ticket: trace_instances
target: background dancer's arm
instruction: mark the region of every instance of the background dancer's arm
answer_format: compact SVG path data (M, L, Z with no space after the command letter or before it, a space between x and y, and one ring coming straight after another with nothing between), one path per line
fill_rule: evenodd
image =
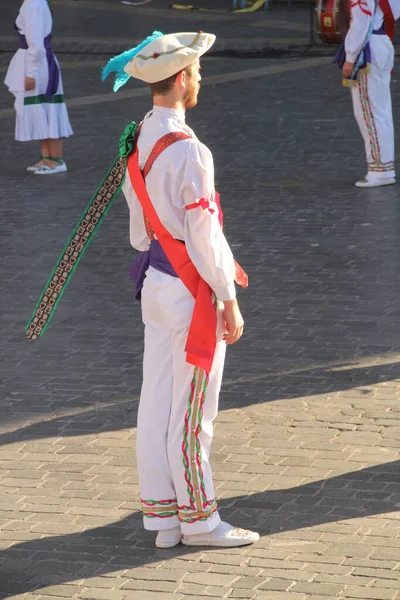
M355 0L351 4L351 20L350 27L345 39L346 62L343 67L343 76L350 77L355 64L360 53L363 48L375 10L375 0Z
M34 89L40 59L45 56L44 39L46 35L45 29L44 12L42 3L35 0L28 0L24 8L25 29L24 32L28 45L28 49L26 53L26 89Z

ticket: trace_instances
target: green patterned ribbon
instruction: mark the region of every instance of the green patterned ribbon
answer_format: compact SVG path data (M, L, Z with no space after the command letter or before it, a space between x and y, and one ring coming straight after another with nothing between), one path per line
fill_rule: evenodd
M112 164L90 201L60 256L58 261L34 310L33 314L26 327L26 334L29 340L33 341L42 335L47 327L62 296L80 260L98 228L117 196L124 181L127 157L133 150L138 127L135 122L131 122L125 129L119 141L119 155Z

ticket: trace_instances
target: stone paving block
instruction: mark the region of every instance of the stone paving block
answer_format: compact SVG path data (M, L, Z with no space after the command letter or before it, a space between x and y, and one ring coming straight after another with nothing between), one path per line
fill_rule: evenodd
M39 598L39 594L40 592L36 593L31 593L25 594L19 595L21 594L13 595L13 600L38 600ZM44 597L40 596L41 599Z
M367 547L359 545L341 544L336 544L328 546L325 551L327 555L337 555L345 557L352 557L365 558L372 553L372 548Z
M179 586L179 582L173 582L161 580L152 581L146 580L135 579L131 579L125 583L122 587L123 590L136 590L160 592L175 592Z
M174 594L163 592L136 591L132 591L126 593L123 598L123 600L183 600L184 597L180 593Z
M390 588L397 591L398 593L399 588L399 584L398 580L390 579L378 579L380 580L372 582L372 587L377 588Z
M261 570L256 567L239 566L235 567L231 565L216 564L210 567L208 572L212 573L221 574L233 574L243 576L257 576Z
M125 576L134 579L139 579L155 581L155 580L176 582L182 580L186 574L185 570L180 571L176 569L170 571L166 568L149 568L141 567L130 570L125 573Z
M351 586L346 586L346 587L342 594L345 598L363 598L363 600L369 599L376 600L392 600L396 595L398 593L391 589L379 588Z
M294 570L287 568L282 568L280 569L274 569L270 572L274 577L282 579L287 579L293 581L309 581L312 577L311 573L306 571ZM284 566L286 565L281 565Z
M79 590L78 586L72 585L58 585L56 586L51 586L40 589L40 600L42 600L41 595L45 596L53 599L55 597L70 598L74 598L78 594Z
M271 578L261 584L257 589L260 590L267 590L286 591L293 586L294 581L289 578L280 579L278 578Z
M341 584L321 583L314 581L310 582L300 582L296 583L291 589L291 591L296 592L303 592L310 595L315 594L336 596L342 593L345 586Z
M351 558L346 559L343 564L353 567L368 568L376 568L385 570L391 570L395 568L399 561L394 560L394 561L384 559L382 560L375 560L374 561L375 557L367 559Z
M241 588L237 589L233 589L230 594L228 598L236 598L251 599L256 597L257 593L255 590L247 588ZM187 596L188 600L190 600L194 597L191 596Z
M228 586L232 584L237 578L237 576L233 574L231 575L225 575L217 573L204 572L202 573L189 573L184 576L184 581L188 583L192 583L209 586Z
M127 581L125 578L111 577L94 577L84 582L86 587L101 588L118 588L123 586Z
M306 600L306 595L302 593L290 591L289 592L275 591L264 591L257 594L257 600Z
M65 535L77 533L83 530L81 527L73 523L66 524L54 523L38 523L32 528L32 532L39 534L50 534Z
M239 588L258 588L262 583L266 581L266 577L262 576L258 577L252 576L248 576L244 577L241 577L237 579L232 583L232 587L236 589Z
M337 575L343 577L350 574L353 570L353 566L346 566L334 564L330 564L313 561L309 561L311 563L304 566L304 571L320 574L328 574Z
M191 571L191 572L196 571L204 572L205 568L209 568L210 564L206 566L200 562L181 560L181 556L177 558L170 558L167 560L162 562L160 566L167 569L173 569L186 572ZM218 557L220 563L224 563L227 558L222 555ZM129 577L129 571L125 574ZM207 560L203 562L208 562Z
M357 577L354 572L350 575L341 575L333 574L319 573L314 577L313 581L317 582L326 583L334 583L346 585L366 586L372 583L373 579L369 577Z
M124 596L122 589L112 589L112 590L97 588L90 588L86 587L79 591L78 597L87 600L121 600Z
M400 571L398 570L386 568L363 568L357 567L353 570L355 575L365 576L375 578L379 580L388 579L393 579L399 581L399 589L400 587Z
M221 598L221 595L226 596L231 592L231 587L223 588L219 586L208 586L191 583L182 582L176 592L183 594L191 596L189 597L195 596L210 597Z

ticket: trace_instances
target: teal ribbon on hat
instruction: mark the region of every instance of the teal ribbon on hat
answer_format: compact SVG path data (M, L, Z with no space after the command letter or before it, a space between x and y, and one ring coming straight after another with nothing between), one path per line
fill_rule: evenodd
M116 74L112 91L117 92L119 88L126 84L130 77L124 70L124 67L147 45L164 35L162 32L156 30L142 42L137 46L118 55L112 58L102 70L101 80L104 81L110 73L115 72Z
M43 334L50 322L57 306L82 257L111 206L114 202L124 182L127 158L134 149L139 126L133 121L125 127L119 141L119 154L109 168L84 211L62 252L28 323L26 327L26 333L28 340L33 341Z

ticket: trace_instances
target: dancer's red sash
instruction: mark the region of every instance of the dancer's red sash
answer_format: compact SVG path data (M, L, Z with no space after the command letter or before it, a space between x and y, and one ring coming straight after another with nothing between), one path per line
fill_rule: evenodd
M195 299L195 304L185 349L187 356L187 362L210 372L216 347L216 335L217 323L216 308L213 301L213 293L210 287L200 276L189 256L185 245L171 235L161 222L154 208L147 191L144 178L138 163L137 143L136 148L128 160L128 169L131 182L144 213L171 264L178 276ZM153 162L162 151L153 154Z
M385 32L392 41L395 34L396 25L393 13L390 4L388 0L379 0L379 5L382 10L384 17L384 22Z

